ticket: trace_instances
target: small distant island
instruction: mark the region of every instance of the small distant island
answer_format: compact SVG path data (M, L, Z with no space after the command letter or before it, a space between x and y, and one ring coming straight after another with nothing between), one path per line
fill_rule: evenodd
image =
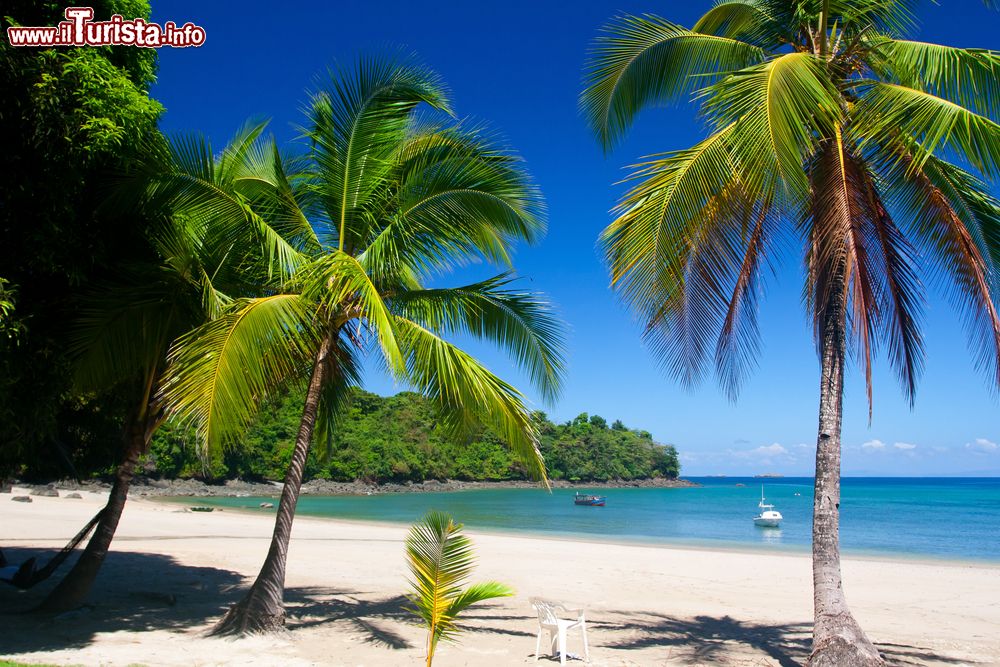
M764 479L771 478L783 478L784 476L783 474L773 473L766 473L762 474L757 474L752 477L756 479L762 478Z
M459 441L444 433L432 403L418 393L406 392L387 397L355 389L332 437L318 437L307 462L305 493L362 493L374 488L389 492L532 485L525 470L498 436L486 429L478 429ZM158 431L143 462L144 480L136 480L153 494L188 495L245 493L269 488L266 480L281 480L287 466L301 414L302 397L300 391L292 391L262 410L256 423L237 447L213 453L205 460L199 456L193 432L181 426L167 424ZM619 419L610 423L600 416L584 413L564 423L556 424L542 411L532 413L540 435L540 447L553 485L636 486L683 486L692 484L678 478L680 468L676 448L655 442L648 431L627 427Z

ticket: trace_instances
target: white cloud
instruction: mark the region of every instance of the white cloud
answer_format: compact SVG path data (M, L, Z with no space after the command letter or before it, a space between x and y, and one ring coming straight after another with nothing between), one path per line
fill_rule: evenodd
M1000 446L996 443L984 438L979 438L971 443L966 443L965 447L969 450L984 453L989 453L997 451Z
M867 441L861 445L862 450L871 452L874 451L883 451L886 447L885 443L879 440L875 439L876 440Z
M744 450L732 452L733 455L739 458L750 459L769 459L770 457L786 455L789 453L787 449L779 443L772 443L772 444L758 447L750 450Z
M917 445L903 442L897 442L893 444L897 450L906 451L911 451L917 448Z

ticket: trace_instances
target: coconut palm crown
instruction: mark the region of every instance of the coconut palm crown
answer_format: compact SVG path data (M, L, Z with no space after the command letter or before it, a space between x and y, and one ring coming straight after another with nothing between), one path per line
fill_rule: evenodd
M848 348L855 352L866 380L870 412L873 357L884 350L911 404L925 354L920 332L925 281L942 282L964 316L974 354L994 385L1000 383L1000 328L995 291L1000 250L1000 207L986 184L1000 172L1000 53L906 40L915 23L912 3L904 0L721 0L688 29L655 16L622 16L611 21L594 45L580 102L588 123L606 150L621 139L642 109L692 98L699 104L709 136L690 148L652 156L636 166L612 223L601 235L614 287L642 318L649 347L671 372L690 385L713 366L722 386L734 398L759 349L756 309L764 278L785 247L802 247L805 281L803 292L823 368L814 513L814 664L878 664L880 657L849 614L841 588L838 539L840 444L844 358Z
M264 630L283 624L282 594L288 537L313 431L332 429L348 387L358 382L364 354L374 351L392 377L424 393L440 407L440 426L456 436L483 424L506 441L534 477L546 480L536 429L521 393L446 338L458 334L485 339L508 351L547 400L558 393L563 363L560 325L543 297L512 288L511 251L517 241L534 242L544 230L543 201L517 158L481 129L450 120L420 119L420 108L451 114L446 93L437 75L409 62L362 60L354 71L331 75L330 82L311 97L304 134L309 150L299 158L284 158L269 140L249 146L244 168L255 176L256 188L243 191L241 210L223 210L207 202L204 213L223 229L255 229L260 222L271 232L255 237L266 260L266 284L259 297L235 300L223 315L180 340L173 350L163 400L171 411L194 421L208 447L221 446L239 436L268 396L296 381L307 385L303 417L279 507L272 549L251 591L216 628L225 633ZM500 275L460 287L441 287L442 277L454 267L480 260L503 267Z

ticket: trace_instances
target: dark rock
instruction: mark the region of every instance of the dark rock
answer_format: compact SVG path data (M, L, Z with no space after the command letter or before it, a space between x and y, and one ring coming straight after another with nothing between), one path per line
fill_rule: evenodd
M64 498L71 499L82 499L81 493L73 492L64 496Z
M33 502L31 497L27 496L13 496L10 500L17 502L29 503Z
M50 486L45 487L37 487L31 491L31 495L35 496L44 497L59 497L58 491Z

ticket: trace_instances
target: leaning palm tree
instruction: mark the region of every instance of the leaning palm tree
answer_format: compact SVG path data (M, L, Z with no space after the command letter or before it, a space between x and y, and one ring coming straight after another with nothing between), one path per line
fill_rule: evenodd
M272 150L269 165L276 177L263 184L254 211L297 250L288 263L290 276L275 276L270 294L236 301L223 316L182 338L174 350L162 399L173 410L193 420L207 448L223 445L242 433L265 398L296 381L306 386L302 418L282 491L269 553L251 589L214 628L219 634L266 631L284 624L283 594L288 544L305 466L317 428L330 432L367 351L375 351L390 374L432 398L441 410L440 426L456 435L481 425L492 428L511 446L534 477L546 479L535 428L521 394L444 337L455 332L489 340L510 352L547 399L556 395L563 362L558 324L543 298L511 289L509 273L461 287L428 286L453 266L478 259L509 266L512 242L536 239L542 229L542 199L525 174L519 160L480 132L455 123L420 122L416 115L421 106L448 112L448 103L439 78L417 65L371 60L361 62L354 73L337 77L311 98L305 135L310 147L304 159L288 162Z
M246 188L252 168L250 149L257 144L264 125L246 125L217 156L205 140L195 137L151 140L129 173L120 175L106 206L148 217L150 256L123 260L118 278L96 287L81 305L81 317L72 326L72 351L75 362L75 382L81 391L98 392L116 388L135 398L123 428L123 441L108 500L100 513L91 539L70 571L42 602L39 609L56 612L78 607L88 594L112 543L139 458L147 452L152 436L170 415L157 397L171 343L184 333L220 314L232 297L255 292L263 279L245 267L268 265L270 255L260 253L261 244L252 241L271 231L243 217L240 224L220 229L218 210L241 210L242 202L254 194ZM242 237L242 242L234 247L231 240Z
M1000 53L905 40L915 21L905 0L721 0L689 30L654 16L625 16L612 21L594 47L581 102L588 122L606 150L617 142L642 108L682 99L694 92L711 134L691 148L653 156L638 166L612 223L602 235L614 287L642 318L650 348L686 384L700 378L712 357L721 384L733 398L759 347L755 310L763 275L774 262L779 244L802 243L805 270L804 300L813 324L822 369L813 520L814 635L811 662L815 665L881 664L881 657L849 612L842 587L839 547L841 421L845 356L850 342L866 378L870 416L872 358L883 345L911 404L924 355L918 317L924 296L917 261L954 286L950 293L965 314L975 355L1000 383L1000 325L996 305L996 262L1000 257L1000 207L983 181L1000 173Z

